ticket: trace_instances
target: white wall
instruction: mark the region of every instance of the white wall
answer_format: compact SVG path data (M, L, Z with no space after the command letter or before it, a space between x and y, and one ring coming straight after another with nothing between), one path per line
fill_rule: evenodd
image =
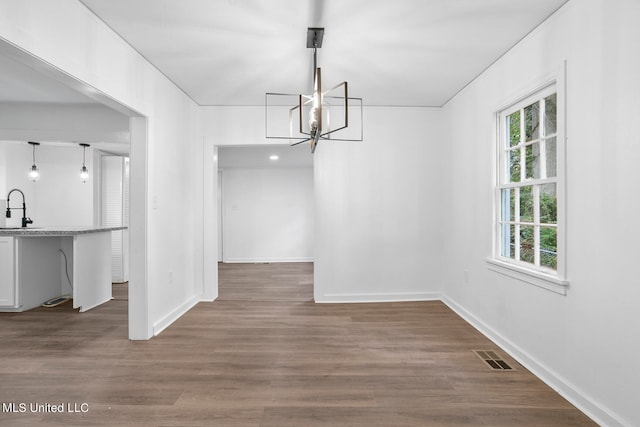
M377 301L439 298L442 287L441 266L443 261L442 188L448 175L442 168L442 110L430 108L365 108L364 123L364 143L337 142L320 144L315 154L315 241L314 294L316 302L349 301Z
M309 168L247 169L225 168L222 174L223 238L223 262L292 262L313 260L313 216L314 200L313 169Z
M207 144L223 146L273 144L275 140L268 140L265 136L265 112L263 106L228 107L219 106L200 107L202 132ZM283 143L281 140L276 143Z
M448 135L445 143L448 184L445 194L446 261L444 273L446 299L449 304L510 351L542 378L603 425L640 425L637 392L640 381L640 370L636 369L640 330L640 289L634 266L639 255L636 239L640 234L637 164L640 154L640 135L634 126L640 116L640 58L638 54L640 3L634 0L575 0L570 2L495 64L447 105ZM491 242L494 135L494 113L508 99L515 96L552 67L558 67L567 60L567 243L569 291L565 297L488 270L485 260L491 253Z
M80 180L79 173L82 163L82 149L77 145L41 145L36 147L36 162L41 174L40 182L32 182L27 177L27 172L33 163L32 158L33 153L32 146L24 142L14 142L0 141L7 159L5 168L0 168L0 172L5 182L4 186L0 186L0 194L4 200L11 189L18 188L25 194L27 214L33 221L32 227L55 226L94 226L94 178L97 171L93 165L93 149L88 148L85 163L91 174L92 179L85 183ZM21 226L22 210L12 210L12 218L7 220L7 226ZM11 207L21 207L22 197L16 191L11 198Z
M196 105L82 4L76 0L0 2L0 38L62 71L60 78L71 80L89 95L108 103L123 105L145 117L146 122L133 119L131 155L131 254L132 258L130 288L130 337L144 339L162 330L196 302L216 278L207 276L208 284L203 283L202 192L202 145L198 135L198 109Z
M383 108L365 108L364 127L364 143L349 142L321 143L314 156L314 294L316 301L377 301L439 298L442 290L441 265L443 261L442 220L444 214L441 209L443 174L442 164L443 118L440 108ZM265 134L263 107L203 107L201 111L201 123L206 152L213 152L214 146L268 144ZM205 194L216 194L213 175L214 165L213 156L205 156L206 185ZM210 254L206 259L214 259L217 240L210 240L206 245ZM210 203L205 210L205 218L216 218L215 204Z
M6 222L5 214L6 204L7 187L6 180L6 163L7 165L6 156L6 144L0 142L0 209L3 209L0 212L0 227L5 226Z

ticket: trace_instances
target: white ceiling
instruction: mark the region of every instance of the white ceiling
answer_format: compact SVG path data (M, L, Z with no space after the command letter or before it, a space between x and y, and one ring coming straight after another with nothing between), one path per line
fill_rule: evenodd
M265 92L308 93L311 87L312 51L306 48L307 27L325 27L324 43L318 54L318 65L322 68L325 87L345 81L349 82L351 95L364 98L365 105L420 106L441 106L562 5L565 0L228 0L80 0L91 10L200 105L263 105Z
M263 105L265 92L304 93L311 92L312 51L306 48L307 27L326 27L323 46L318 52L318 61L323 70L325 87L349 80L351 96L363 97L365 105L441 106L568 0L174 0L80 0L91 10L200 105ZM95 100L39 69L15 58L0 48L0 103L65 104L96 104ZM305 144L292 159L281 155L280 168L312 164ZM246 167L258 163L265 153L244 148L237 152L256 160L242 163ZM232 163L236 153L228 151L225 158Z

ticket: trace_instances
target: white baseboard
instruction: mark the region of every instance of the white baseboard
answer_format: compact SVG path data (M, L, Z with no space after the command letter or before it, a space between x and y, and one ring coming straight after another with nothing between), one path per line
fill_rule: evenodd
M440 300L442 297L441 293L429 292L423 293L373 293L351 294L326 294L315 298L315 303L369 303L415 301L425 301Z
M443 296L442 301L467 322L509 354L513 358L536 376L595 422L601 426L616 427L623 427L629 424L623 422L618 419L610 412L597 403L580 389L532 357L525 351L487 325L457 303L449 298Z
M95 302L94 304L90 305L81 306L79 309L79 312L85 312L96 307L105 303L112 300L113 299L111 295L107 298L100 302Z
M223 263L277 263L300 262L313 262L315 258L311 257L295 257L293 258L227 258L223 259Z
M198 298L194 296L186 301L184 303L161 319L153 324L153 335L156 336L158 335L169 326L192 308L199 302Z

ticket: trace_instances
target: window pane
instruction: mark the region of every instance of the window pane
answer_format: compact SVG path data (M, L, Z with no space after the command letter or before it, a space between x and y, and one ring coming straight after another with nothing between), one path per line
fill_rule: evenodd
M503 189L501 195L501 220L507 222L515 220L515 191L511 189Z
M520 182L521 174L521 164L520 166L521 161L520 152L521 152L519 148L507 151L507 158L509 174L509 182Z
M514 146L520 144L520 111L516 111L507 117L507 129L509 137L509 146L513 147Z
M535 259L534 250L534 226L520 226L520 260L526 262L530 263L534 263Z
M497 256L525 263L533 268L547 272L558 269L557 262L558 208L558 187L557 179L559 171L558 161L563 159L563 153L559 151L564 141L557 141L559 127L558 118L559 110L557 94L545 89L540 94L526 102L519 102L500 114L502 131L498 143L500 147L499 193L500 197L496 221Z
M511 224L501 224L501 255L508 258L515 259L515 225Z
M545 136L551 135L556 133L557 129L557 97L555 93L545 98Z
M540 186L540 223L547 224L557 224L557 200L556 183L551 183Z
M546 177L557 177L557 150L556 137L546 140L545 144L546 164Z
M528 186L519 188L520 198L520 222L533 222L534 216L534 212L533 195L532 186Z
M540 143L534 143L525 147L525 168L526 166L525 174L525 178L531 178L540 179Z
M539 138L539 130L540 124L539 120L540 108L540 104L541 103L537 102L533 104L528 106L524 108L525 116L525 127L526 141L530 141Z
M541 266L548 267L557 270L557 232L556 228L548 227L540 227L540 262Z
M509 250L509 257L513 259L515 259L515 254L516 250L515 246L516 226L514 225L510 225L510 236L509 243L510 241Z

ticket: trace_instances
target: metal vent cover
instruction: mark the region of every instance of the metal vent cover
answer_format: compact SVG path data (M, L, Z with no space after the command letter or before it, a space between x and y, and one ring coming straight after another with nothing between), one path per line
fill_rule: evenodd
M491 350L472 350L490 369L503 371L508 370L513 370L515 369L506 362L495 352Z

